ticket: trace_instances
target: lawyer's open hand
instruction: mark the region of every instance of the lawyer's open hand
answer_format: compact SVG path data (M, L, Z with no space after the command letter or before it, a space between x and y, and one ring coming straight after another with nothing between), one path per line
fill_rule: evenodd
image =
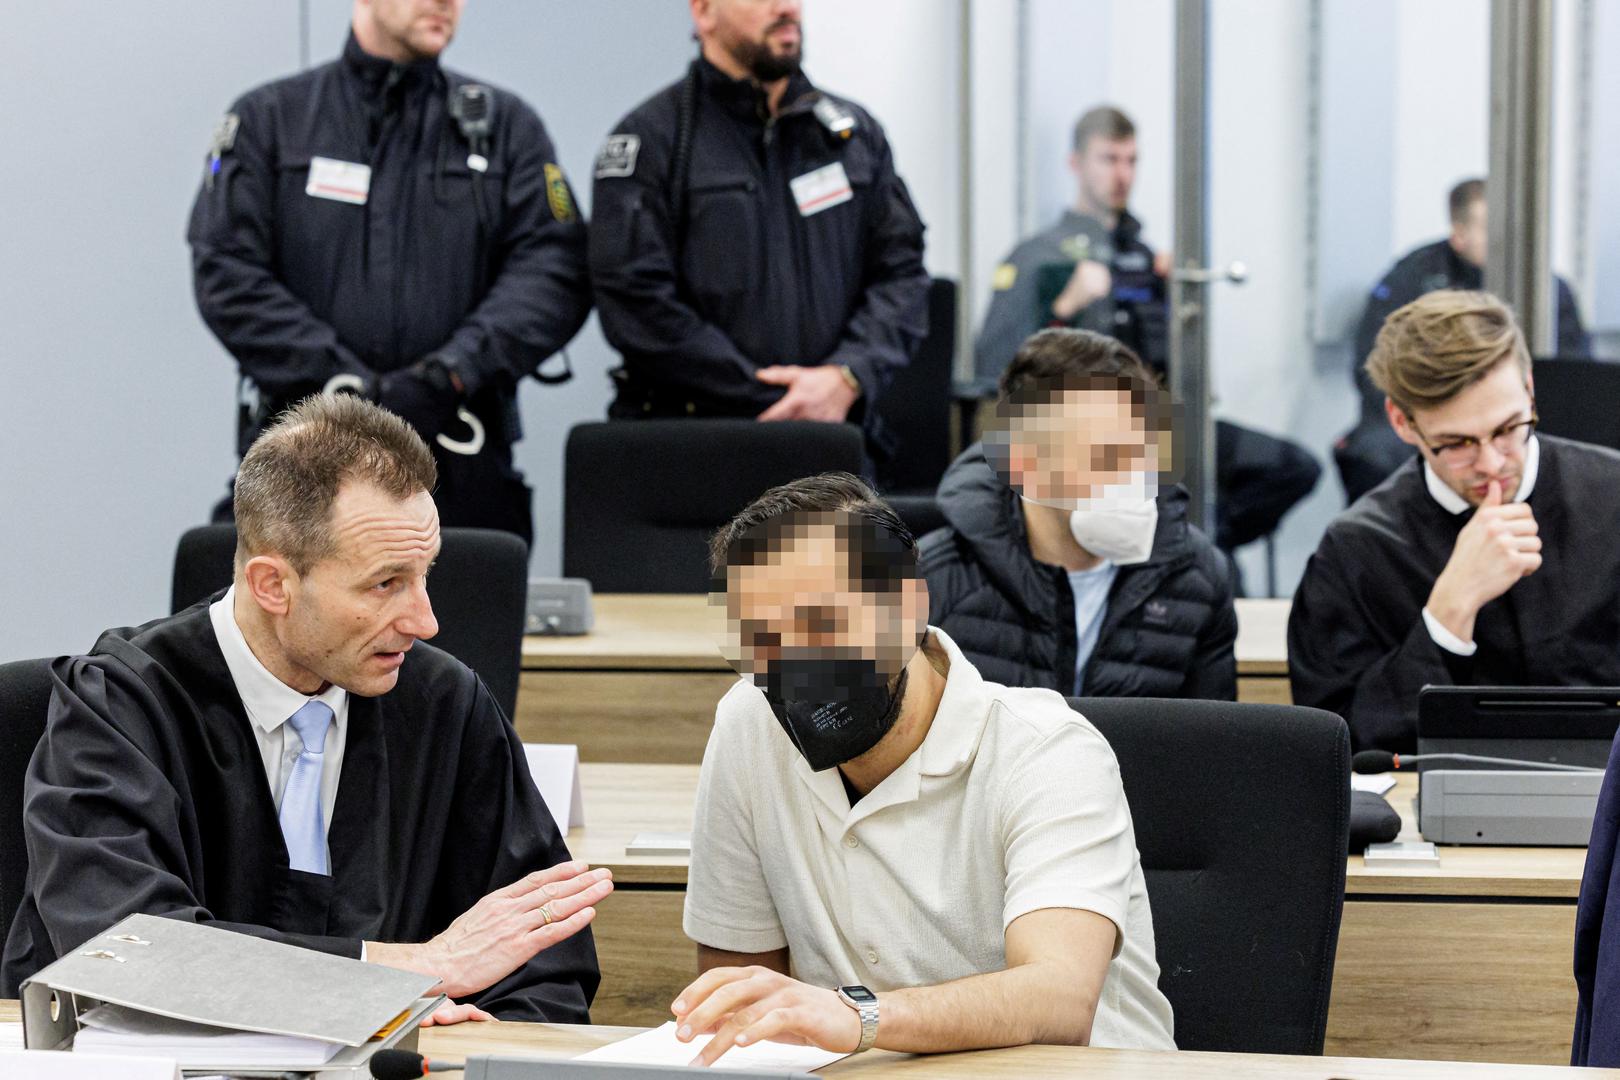
M582 862L571 862L535 872L484 897L429 942L418 944L367 943L368 961L439 977L442 992L454 998L474 994L499 981L544 949L557 944L587 927L595 916L595 906L612 892L611 872L604 868L591 870Z

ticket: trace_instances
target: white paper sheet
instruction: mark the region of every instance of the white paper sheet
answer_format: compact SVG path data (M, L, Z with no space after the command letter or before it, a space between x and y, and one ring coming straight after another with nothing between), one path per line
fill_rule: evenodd
M0 1075L9 1080L180 1080L181 1074L175 1061L170 1059L119 1057L51 1051L0 1050Z
M80 1015L80 1028L74 1040L74 1053L83 1053L155 1057L176 1060L186 1069L243 1068L257 1067L291 1069L324 1065L343 1048L341 1044L288 1036L241 1031L187 1022L105 1003Z
M1393 774L1387 773L1370 775L1352 774L1351 779L1351 790L1369 792L1378 795L1382 795L1393 788L1396 782Z
M687 1043L677 1041L675 1022L669 1022L660 1027L580 1055L578 1059L629 1064L685 1066L707 1045L710 1036L700 1036ZM814 1047L765 1042L751 1046L732 1047L712 1067L718 1069L747 1069L788 1072L808 1072L824 1067L848 1055Z

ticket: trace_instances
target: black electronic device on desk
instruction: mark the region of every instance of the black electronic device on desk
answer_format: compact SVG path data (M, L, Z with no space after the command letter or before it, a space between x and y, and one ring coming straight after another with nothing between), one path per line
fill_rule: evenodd
M1427 686L1418 695L1417 754L1470 754L1543 763L1604 768L1620 722L1620 687L1529 687ZM1465 763L1420 763L1420 773L1432 768L1461 768Z
M1587 843L1610 749L1620 725L1620 687L1424 687L1418 701L1418 753L1410 758L1420 771L1419 828L1424 838L1433 842L1490 845L1582 846Z

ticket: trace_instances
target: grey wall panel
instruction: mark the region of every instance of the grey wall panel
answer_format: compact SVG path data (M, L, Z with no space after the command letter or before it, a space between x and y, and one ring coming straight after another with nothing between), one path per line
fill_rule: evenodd
M0 659L88 648L103 627L145 620L166 611L172 550L181 529L203 519L230 472L232 371L196 317L183 231L211 131L237 89L297 68L298 8L281 0L170 0L159 8L77 0L9 6L0 46L0 99L6 102L0 166L0 417Z

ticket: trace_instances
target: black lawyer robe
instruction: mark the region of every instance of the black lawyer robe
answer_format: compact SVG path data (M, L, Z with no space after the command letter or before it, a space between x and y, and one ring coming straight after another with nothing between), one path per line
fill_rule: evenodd
M407 653L395 689L377 698L350 696L346 749L329 836L331 877L292 871L257 743L203 603L142 627L107 631L88 656L58 660L46 732L30 763L23 800L29 865L25 896L5 946L0 993L14 997L20 981L133 911L194 921L350 957L359 957L362 941L419 942L434 936L487 893L571 857L529 774L520 742L481 680L457 660L420 642ZM588 930L541 953L491 988L466 999L504 1019L584 1023L599 980L593 940Z
M1354 748L1410 752L1415 748L1417 696L1423 685L1620 686L1620 453L1541 434L1539 469L1529 501L1543 544L1541 568L1480 609L1474 631L1477 653L1467 658L1446 651L1432 641L1420 614L1472 511L1454 515L1439 505L1426 489L1421 460L1413 458L1333 522L1310 561L1294 597L1288 628L1288 658L1294 704L1332 710L1348 720Z

